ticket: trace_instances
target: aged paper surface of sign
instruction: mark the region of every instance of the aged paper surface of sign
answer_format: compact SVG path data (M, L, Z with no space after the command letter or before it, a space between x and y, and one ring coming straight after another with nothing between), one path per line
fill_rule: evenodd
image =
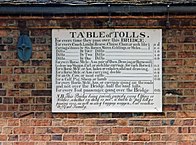
M52 32L52 112L162 112L162 29L53 29Z

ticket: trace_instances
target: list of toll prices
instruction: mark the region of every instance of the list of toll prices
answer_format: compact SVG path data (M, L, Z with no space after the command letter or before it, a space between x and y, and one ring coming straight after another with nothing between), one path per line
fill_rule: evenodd
M162 39L162 31L159 29L67 29L54 29L52 32L52 76L52 111L55 112L162 112Z

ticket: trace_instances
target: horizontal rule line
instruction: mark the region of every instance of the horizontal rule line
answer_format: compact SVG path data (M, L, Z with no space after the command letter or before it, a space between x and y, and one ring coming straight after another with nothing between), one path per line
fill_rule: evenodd
M137 75L141 74L145 75L146 74L152 74L153 76L153 73L121 73L124 74L137 74Z
M110 56L114 57L123 56L130 56L128 57L132 56L131 57L135 56L136 57L140 56L153 57L152 55L144 55L146 54L142 55L118 55L120 54L112 55L107 54L105 55L106 57Z
M123 51L105 51L105 53L122 53L120 54L127 53L132 53L130 54L137 53L145 53L143 54L148 53L154 53L152 52L135 52L125 51L121 52Z
M154 60L152 59L127 59L129 58L125 59L116 59L110 58L112 59L107 58L104 60L115 60L113 61L118 60Z
M124 80L120 79L119 80L109 79L109 81L153 81L151 80L137 80L139 79L135 80L126 80L128 79Z
M139 94L137 93L91 93L93 92L89 93L87 92L84 94L123 94L121 95L126 94ZM143 94L161 94L159 93L140 93Z
M105 76L108 77L154 77L151 75L149 76Z

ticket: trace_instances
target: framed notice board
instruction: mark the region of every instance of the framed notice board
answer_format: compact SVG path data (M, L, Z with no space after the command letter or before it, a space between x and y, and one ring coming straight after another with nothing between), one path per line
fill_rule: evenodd
M162 29L53 29L52 32L52 111L55 112L162 112Z

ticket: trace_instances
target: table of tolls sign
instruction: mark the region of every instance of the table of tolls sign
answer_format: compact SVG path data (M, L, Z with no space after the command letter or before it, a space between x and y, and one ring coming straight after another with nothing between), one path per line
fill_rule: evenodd
M158 29L53 29L52 32L52 112L162 112L162 30Z

